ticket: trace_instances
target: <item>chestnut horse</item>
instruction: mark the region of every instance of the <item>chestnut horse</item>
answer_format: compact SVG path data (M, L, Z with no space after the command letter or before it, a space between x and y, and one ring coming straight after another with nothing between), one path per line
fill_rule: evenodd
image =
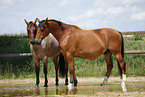
M49 86L46 84L48 83L47 76L47 71L48 57L53 57L53 61L55 65L56 77L56 85L58 85L58 67L60 72L60 73L63 77L66 72L66 77L65 84L68 85L67 72L65 68L65 64L63 55L60 52L60 49L58 41L56 40L54 36L50 34L50 35L45 38L42 42L41 45L37 45L37 42L35 42L35 38L37 30L37 24L36 26L37 18L33 23L32 21L28 22L24 19L26 24L27 24L27 32L28 36L30 39L30 48L33 55L33 63L35 64L36 78L36 87L38 87L39 83L39 68L40 70L39 66L40 60L42 60L44 65L44 71L43 69L45 76L45 82L44 87L45 87ZM60 54L60 57L59 55Z
M124 59L124 47L123 38L121 33L113 29L107 28L98 29L90 30L83 30L78 27L73 25L69 25L56 20L50 20L46 19L47 20L43 21L43 24L41 20L41 24L39 23L36 36L35 41L39 41L43 39L49 35L51 32L53 35L58 41L60 45L61 51L67 61L69 66L70 78L70 87L74 82L74 86L77 86L77 81L74 68L74 59L75 57L87 59L93 59L98 57L104 54L106 63L107 65L107 71L106 75L102 84L104 85L107 81L110 75L111 71L113 67L112 58L111 59L112 54L114 54L118 62L121 72L120 72L123 78L122 81L122 85L126 86L125 85L126 77L126 65Z

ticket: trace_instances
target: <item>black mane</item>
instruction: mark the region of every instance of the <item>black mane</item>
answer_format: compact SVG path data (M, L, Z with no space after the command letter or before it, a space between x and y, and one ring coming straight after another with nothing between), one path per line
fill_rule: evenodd
M51 19L46 21L53 21L57 22L59 26L63 23L62 22L54 19ZM42 20L41 23L40 21L38 26L40 27L44 27L44 26L43 22L46 20Z
M54 19L51 19L47 21L54 21L58 23L60 26L62 23L62 22Z

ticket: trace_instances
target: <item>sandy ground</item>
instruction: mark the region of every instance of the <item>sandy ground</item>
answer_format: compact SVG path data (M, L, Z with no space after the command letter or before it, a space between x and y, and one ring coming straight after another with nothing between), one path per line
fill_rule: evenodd
M145 91L133 91L131 92L97 92L93 95L88 97L144 97L145 97ZM12 80L14 79L8 79L0 80L0 86L9 85L26 85L30 84L35 85L35 78L31 78L27 79L18 79ZM96 83L101 84L101 82L102 82L104 78L97 78L93 77L89 77L87 78L78 78L79 83L78 84L78 85L83 84L92 83L92 84ZM128 77L127 79L127 83L141 83L145 84L145 77ZM120 84L121 83L121 79L118 77L110 77L108 81L108 83L116 83ZM77 94L73 95L65 95L65 96L65 97L69 96L70 97L87 97L89 96L87 95L80 95ZM54 85L55 81L55 79L53 78L48 78L49 82L49 85ZM43 86L44 82L44 78L39 79L41 80L40 85ZM64 79L59 79L59 83L62 84L64 84ZM47 95L48 96L54 96L52 97L56 96L59 97L57 96L63 97L64 95Z

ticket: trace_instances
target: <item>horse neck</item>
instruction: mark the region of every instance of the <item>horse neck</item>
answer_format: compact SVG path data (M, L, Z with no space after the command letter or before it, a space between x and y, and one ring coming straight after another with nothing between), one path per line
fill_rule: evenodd
M72 25L68 25L63 23L60 25L55 25L54 27L54 25L50 27L51 29L51 31L50 31L57 40L60 41L61 38L66 34L72 31L72 30L79 29L81 29L79 27Z
M60 26L56 25L58 26L52 26L50 31L57 40L59 41L61 37L65 34L63 30L62 30Z

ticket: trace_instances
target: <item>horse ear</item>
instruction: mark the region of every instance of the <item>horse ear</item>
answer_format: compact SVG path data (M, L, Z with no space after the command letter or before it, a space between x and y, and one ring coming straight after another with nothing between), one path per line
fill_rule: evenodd
M26 20L25 18L24 20L27 25L29 24Z
M39 22L41 22L38 18L34 19Z
M36 23L38 19L37 17L33 23L36 24Z
M50 24L48 22L48 18L46 18L46 21L45 19L44 24Z

